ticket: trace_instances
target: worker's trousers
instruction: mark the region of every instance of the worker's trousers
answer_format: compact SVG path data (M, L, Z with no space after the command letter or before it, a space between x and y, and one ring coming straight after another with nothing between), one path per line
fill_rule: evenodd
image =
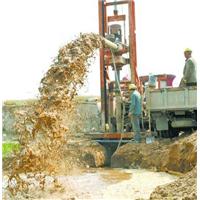
M140 115L131 115L131 121L132 127L134 134L134 140L137 142L141 142L140 126Z

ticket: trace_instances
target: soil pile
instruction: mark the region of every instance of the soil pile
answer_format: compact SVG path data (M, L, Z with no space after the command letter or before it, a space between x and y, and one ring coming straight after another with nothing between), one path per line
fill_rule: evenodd
M137 168L154 169L160 171L171 172L169 171L185 173L193 169L196 165L197 159L197 148L196 144L197 136L197 132L190 135L185 137L172 140L172 141L168 140L164 140L156 141L151 144L140 143L140 144L129 143L119 148L112 157L111 162L111 166L114 167Z
M150 199L154 200L165 199L197 199L196 181L197 177L196 167L197 159L197 143L196 145L197 138L197 134L196 132L190 135L173 139L172 141L168 140L160 140L148 145L144 143L138 144L133 144L129 143L119 148L117 152L113 156L111 162L112 166L116 167L139 168L152 169L158 171L163 171L175 174L176 175L182 175L179 179L174 182L170 184L157 187L151 195Z
M151 193L150 199L155 200L162 199L164 200L173 199L171 200L180 199L180 196L182 200L191 199L197 199L197 190L196 186L197 176L197 171L196 167L189 172L187 174L182 176L177 180L172 183L166 185L160 186L157 187L152 194Z
M34 104L34 109L25 110L16 113L18 120L16 124L16 129L19 135L19 142L21 146L21 152L15 154L9 168L8 190L15 196L19 191L22 192L27 193L30 185L27 176L26 180L22 178L20 174L32 172L31 178L35 178L39 183L41 189L44 189L45 181L45 177L59 172L65 170L66 164L61 162L64 156L64 150L63 146L67 144L67 136L74 133L74 131L70 126L75 119L76 115L74 108L73 98L77 95L77 90L83 85L87 75L90 58L92 58L96 49L102 47L103 41L99 35L95 34L81 34L79 38L67 44L67 45L60 49L57 58L53 64L42 79L39 89L40 95L38 102ZM66 120L66 114L69 122L68 126L64 126L63 120ZM55 187L57 181L55 179L53 182ZM43 175L38 176L39 172L43 172Z
M82 138L84 139L72 138L74 139L69 140L67 144L63 147L64 149L64 160L63 158L62 162L67 162L67 163L70 168L70 169L77 168L85 168L96 167L100 167L104 166L106 162L108 162L109 157L108 159L107 153L105 147L104 147L95 141L93 141L86 139ZM69 162L70 160L70 164Z

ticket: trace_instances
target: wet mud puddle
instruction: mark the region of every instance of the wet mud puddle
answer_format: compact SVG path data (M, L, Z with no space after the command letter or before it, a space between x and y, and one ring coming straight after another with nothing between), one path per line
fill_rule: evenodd
M121 169L101 168L99 169L89 169L77 172L75 174L66 176L58 176L59 181L65 189L64 191L60 192L55 192L51 193L43 191L41 194L38 190L38 194L35 193L37 199L54 200L67 200L65 199L82 200L92 199L95 200L108 200L115 199L113 200L132 199L149 199L150 195L157 186L166 184L175 181L178 177L162 172L154 172L146 170L138 169Z

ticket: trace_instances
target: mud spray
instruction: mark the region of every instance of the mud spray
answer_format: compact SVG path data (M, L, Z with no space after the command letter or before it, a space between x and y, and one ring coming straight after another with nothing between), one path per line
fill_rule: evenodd
M41 190L45 189L46 176L50 176L54 177L54 175L65 170L65 165L61 163L64 157L63 150L63 146L67 144L67 136L74 133L70 126L67 127L63 125L64 119L68 118L70 122L75 116L75 105L72 100L77 94L77 90L83 85L88 73L88 67L90 64L90 58L94 57L94 53L96 49L102 47L103 43L103 39L98 34L81 34L79 38L69 43L59 50L57 58L42 79L39 89L40 95L38 102L33 106L35 107L25 111L16 113L18 120L15 127L19 135L19 141L21 148L20 152L15 154L10 166L8 185L8 190L12 196L27 194L33 183L37 184ZM63 189L55 177L51 182L52 186L55 190L59 190ZM33 179L35 181L29 181Z

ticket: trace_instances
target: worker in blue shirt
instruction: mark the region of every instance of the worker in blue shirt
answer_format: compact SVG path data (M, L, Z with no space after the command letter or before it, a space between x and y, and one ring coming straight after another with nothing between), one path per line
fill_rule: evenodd
M136 143L140 143L141 142L140 125L140 118L142 110L141 97L140 93L137 90L137 88L135 84L129 84L129 89L131 93L130 100L130 105L129 112L128 116L130 117L133 131L134 131L134 140Z

